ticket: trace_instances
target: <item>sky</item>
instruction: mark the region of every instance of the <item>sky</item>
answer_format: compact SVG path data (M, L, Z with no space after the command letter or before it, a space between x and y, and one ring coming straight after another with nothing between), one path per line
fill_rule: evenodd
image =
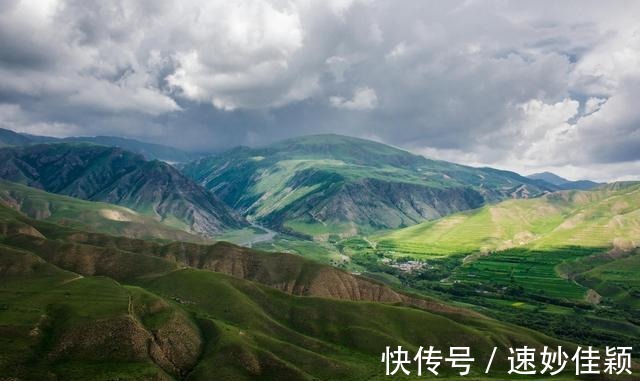
M0 0L0 127L28 133L55 136L100 135L123 136L200 151L219 151L239 145L255 146L298 135L336 133L372 139L436 159L515 170L525 174L549 170L571 179L588 178L603 181L640 179L640 21L640 1L523 1L229 0L42 0L36 1Z

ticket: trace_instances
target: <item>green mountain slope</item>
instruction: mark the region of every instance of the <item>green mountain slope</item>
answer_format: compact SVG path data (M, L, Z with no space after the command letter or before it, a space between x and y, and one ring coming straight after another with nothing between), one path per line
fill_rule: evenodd
M432 309L430 304L415 309L394 301L383 303L313 297L290 290L262 285L269 277L253 281L193 267L188 264L223 263L217 270L230 269L248 256L265 263L281 260L282 254L263 253L219 243L211 247L176 243L167 245L79 231L27 218L10 209L0 207L0 371L4 376L28 380L285 380L372 380L385 378L380 356L386 346L401 345L414 351L419 345L450 346L470 346L478 365L473 367L474 379L501 377L507 370L508 347L515 345L574 347L532 331L506 324L460 309ZM499 347L492 367L495 373L485 377L484 368L494 346ZM270 266L271 276L288 278L289 266ZM457 375L443 366L440 378L460 379ZM283 255L304 268L313 265L298 257Z
M183 167L184 173L215 193L227 203L247 216L277 229L320 238L331 235L348 236L377 229L407 226L460 211L479 207L486 202L507 198L537 196L554 187L522 177L514 173L485 168L473 168L440 161L434 161L376 142L336 135L317 135L291 139L262 148L238 148L221 155L202 159Z
M243 227L246 223L215 196L181 174L168 164L157 161L146 161L142 156L118 148L81 144L42 144L20 147L0 149L0 178L42 189L46 191L93 201L102 201L127 207L143 214L151 216L174 227L194 233L209 235L214 234L229 228Z
M460 213L438 220L424 223L375 237L379 247L399 252L443 255L481 251L501 250L525 245L529 247L544 249L569 246L592 247L609 247L613 245L628 248L640 246L640 183L618 183L601 187L593 191L567 191L552 193L535 199L521 200L510 200L471 211Z
M150 217L121 206L99 202L92 202L70 197L45 192L38 189L11 182L0 180L0 204L16 210L30 218L45 221L89 231L98 232L135 238L141 238L192 241L202 241L203 237L190 234L184 231L170 227Z

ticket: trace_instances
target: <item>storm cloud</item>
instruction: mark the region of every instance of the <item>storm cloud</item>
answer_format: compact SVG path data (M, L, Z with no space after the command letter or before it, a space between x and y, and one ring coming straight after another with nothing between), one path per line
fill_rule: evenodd
M262 145L281 138L314 133L334 132L377 140L435 158L517 170L526 173L550 169L570 178L590 177L599 180L640 178L640 109L634 104L640 95L640 3L623 1L542 1L525 3L506 1L379 1L373 0L287 1L283 0L187 1L155 0L48 0L38 1L0 0L0 127L38 134L59 136L100 134L125 136L202 151L216 151L239 145Z

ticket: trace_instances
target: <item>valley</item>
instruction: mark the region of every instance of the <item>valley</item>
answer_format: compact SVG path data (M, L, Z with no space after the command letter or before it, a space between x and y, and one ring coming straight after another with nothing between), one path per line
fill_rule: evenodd
M0 381L640 381L640 108L640 1L370 0L0 0Z
M62 377L66 380L101 379L219 380L224 379L379 379L380 372L370 365L379 362L380 347L399 344L414 349L421 343L471 345L478 359L488 355L491 347L497 343L503 359L507 343L517 342L532 345L557 345L561 342L535 332L493 320L466 309L448 305L427 297L409 296L380 284L297 256L254 251L229 244L201 245L174 242L167 244L85 232L29 219L3 207L0 223L3 232L0 247L0 327L0 370L11 377L44 380ZM330 277L337 277L347 288L336 288ZM507 363L500 359L495 366L496 372L503 370ZM443 378L456 376L445 371Z
M92 379L103 380L245 380L383 379L378 357L386 345L401 345L413 350L422 345L469 345L478 359L486 360L495 344L500 359L494 375L486 376L477 368L472 379L500 379L506 370L508 347L519 343L531 346L632 346L638 358L640 279L640 183L624 182L599 185L526 178L515 173L430 160L381 144L331 134L294 139L262 148L244 148L174 166L117 148L86 143L36 143L0 149L0 277L0 349L0 370L20 380ZM441 379L458 379L455 373L445 371Z
M603 345L623 341L632 344L640 331L638 307L638 244L640 237L640 183L625 183L605 186L592 191L566 191L528 200L511 200L399 230L373 236L367 241L360 239L347 240L339 244L364 271L371 271L377 278L399 283L443 298L477 306L478 310L499 318L578 342L598 342ZM415 271L401 271L396 264L414 262L420 264Z

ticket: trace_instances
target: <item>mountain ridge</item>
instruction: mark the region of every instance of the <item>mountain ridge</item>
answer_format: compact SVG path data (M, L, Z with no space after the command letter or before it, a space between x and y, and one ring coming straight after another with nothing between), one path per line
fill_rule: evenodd
M211 235L226 229L246 226L246 223L214 195L194 183L168 164L158 161L146 161L141 154L132 153L117 147L98 146L85 143L54 143L0 149L0 178L38 188L51 192L93 201L102 201L124 206L145 214L150 215L172 226L194 233Z
M603 184L588 180L578 180L572 181L559 176L553 173L549 172L541 172L539 173L535 173L527 176L528 178L536 180L541 180L559 187L560 189L565 190L577 189L578 190L587 190L592 189Z
M141 154L148 160L153 160L155 159L170 162L188 162L204 155L202 154L185 151L177 148L159 144L145 142L134 139L112 136L76 136L61 138L23 133L19 133L12 130L0 128L0 147L9 146L19 146L35 144L52 143L89 143L99 145L124 148L129 151Z
M343 235L355 234L359 231L392 228L411 225L427 219L432 219L462 210L477 208L485 203L513 197L533 197L558 189L553 186L528 179L512 172L486 168L474 168L442 161L433 160L376 142L333 134L297 137L258 148L239 147L222 154L201 159L181 166L182 172L216 194L229 205L246 216L279 230L309 236L334 234L328 226L337 226Z
M156 220L152 217L138 213L128 208L107 203L87 201L76 198L46 192L39 189L11 182L0 180L0 204L9 207L34 220L41 220L90 231L106 233L134 238L187 241L192 242L202 242L205 238L201 236L190 234L183 230L172 228Z

